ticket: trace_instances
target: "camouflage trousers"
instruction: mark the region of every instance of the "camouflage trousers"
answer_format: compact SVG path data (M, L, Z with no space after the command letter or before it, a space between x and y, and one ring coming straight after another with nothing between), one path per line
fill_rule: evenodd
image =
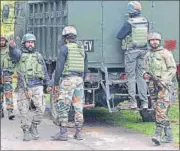
M158 94L158 98L154 105L155 112L156 126L159 127L165 128L166 127L170 126L170 120L168 118L168 113L171 103L169 99L170 99L170 95L168 90L166 89L159 91Z
M68 122L68 116L71 105L74 107L75 114L74 118L75 124L75 126L80 127L84 126L83 125L84 120L83 117L83 113L84 95L84 89L83 80L81 77L73 76L71 77L66 77L63 79L62 80L60 84L60 89L58 97L54 100L53 101L52 106L53 104L53 115L54 119L53 121L56 125L61 126L67 126Z
M28 91L30 95L30 98L27 98L23 89L19 89L17 93L17 103L18 109L20 113L21 119L21 128L24 129L29 127L31 123L29 114L29 110L31 102L32 100L36 108L34 112L32 113L34 113L32 121L32 123L40 124L41 121L43 117L45 110L45 106L43 90L43 86L37 86L35 87L31 88L30 87Z
M1 107L3 108L4 97L5 97L6 107L8 111L11 110L9 111L13 111L14 107L13 100L13 92L12 81L12 77L10 74L9 76L5 76L4 79L4 81L2 85L1 83L2 92L0 93Z

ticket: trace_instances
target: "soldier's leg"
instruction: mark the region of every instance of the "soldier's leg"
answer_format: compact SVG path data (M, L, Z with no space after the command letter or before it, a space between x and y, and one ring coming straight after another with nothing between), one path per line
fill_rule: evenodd
M1 114L0 115L2 119L4 116L4 111L3 102L4 104L3 97L3 84L0 84L0 112Z
M163 120L164 127L164 131L165 135L163 136L162 141L164 143L169 143L173 142L173 137L171 124L169 119L168 118L168 113L170 106L170 102L164 102L164 103L166 107L166 111L165 109L164 113L166 117L164 121Z
M141 104L144 109L147 109L148 108L148 104L147 89L147 84L145 80L142 75L144 66L144 56L146 52L141 50L139 53L140 53L138 57L137 58L136 74L137 78L136 76L137 80L137 84L138 92L140 100L142 100Z
M5 81L4 89L5 93L5 97L6 105L8 113L8 118L11 120L13 120L15 116L13 112L14 111L13 96L13 91L12 82L12 78L11 77L7 78L9 79L6 83Z
M29 101L26 97L26 94L25 96L24 89L23 91L22 89L18 91L17 96L17 106L20 113L21 121L21 127L24 133L23 141L27 141L31 140L31 138L29 132L29 126L30 128L29 119L28 113L29 111Z
M135 97L136 95L136 74L135 70L136 68L136 64L137 52L134 52L134 50L132 51L126 51L125 54L125 69L127 76L128 84L127 82L128 88L128 93L130 98L130 102L131 104L130 108L137 108L137 102Z
M166 128L166 127L170 125L169 119L168 119L167 115L167 111L170 104L170 102L167 102L162 99L159 99L156 105L155 115L156 117L156 128L155 135L152 139L153 142L155 142L155 144L160 145L161 143L162 130Z
M53 136L50 137L54 140L67 141L68 139L67 133L68 117L69 112L72 101L73 91L73 85L70 78L68 78L63 80L62 81L60 85L60 94L57 102L55 108L56 112L58 115L59 125L60 129L59 133Z
M33 139L37 140L39 138L39 134L37 128L38 126L41 122L44 115L45 109L44 95L43 92L43 86L38 86L36 87L35 87L31 89L32 97L33 98L31 98L34 104L35 108L36 108L34 113L35 113L33 117L30 129L30 132L33 138Z
M78 140L83 140L83 138L81 134L84 120L83 115L83 107L84 95L84 91L83 84L80 85L75 89L73 99L73 104L75 112L75 118L74 116L75 120L74 118L75 122L75 133L74 138Z

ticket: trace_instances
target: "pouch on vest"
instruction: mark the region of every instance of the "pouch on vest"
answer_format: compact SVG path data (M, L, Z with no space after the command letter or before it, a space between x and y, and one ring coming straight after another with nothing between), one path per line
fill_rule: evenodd
M147 37L148 39L148 23L146 19L147 18L142 17L139 17L135 18L129 18L128 21L131 25L132 30L131 37L132 41L132 45L129 46L132 46L134 48L142 48L147 46L148 41Z

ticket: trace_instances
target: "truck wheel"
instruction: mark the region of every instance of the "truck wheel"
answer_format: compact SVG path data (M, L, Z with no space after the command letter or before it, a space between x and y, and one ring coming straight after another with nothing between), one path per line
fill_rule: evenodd
M142 110L141 109L140 114L142 118L142 121L145 122L154 122L155 120L155 114L154 110Z

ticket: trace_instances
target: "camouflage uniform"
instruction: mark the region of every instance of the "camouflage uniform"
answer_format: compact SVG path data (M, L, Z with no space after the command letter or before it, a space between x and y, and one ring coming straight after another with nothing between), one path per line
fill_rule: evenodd
M83 77L85 77L85 72L87 72L87 64L86 55L84 49L81 45L77 44L75 39L77 35L76 29L72 26L68 26L64 28L62 34L66 41L67 40L66 44L62 46L59 52L58 59L56 65L54 80L55 87L59 87L59 97L55 100L53 104L54 110L56 117L57 117L55 121L56 125L60 126L60 132L56 135L51 137L56 140L66 141L68 139L67 134L68 120L68 116L71 105L72 104L74 108L75 112L74 121L75 119L75 133L74 138L80 140L82 140L81 132L84 120L83 119L83 112L84 96ZM61 77L60 86L59 85L59 81Z
M3 103L4 97L5 95L6 107L8 112L8 116L11 121L14 117L13 110L14 110L13 99L13 91L12 82L13 66L14 66L8 54L9 50L7 46L5 48L1 48L1 65L2 71L1 71L3 75L1 75L1 86L3 90L0 95L1 103L2 111L3 109Z
M165 85L168 89L165 88L159 91L158 90L157 98L154 105L156 122L156 127L155 136L152 140L158 144L162 143L161 142L161 133L164 128L165 136L167 136L169 140L167 141L172 141L172 130L171 126L170 121L168 118L168 113L170 106L171 102L170 101L170 94L169 89L172 84L172 80L176 73L176 64L173 57L172 53L166 49L165 49L162 47L158 47L156 50L150 51L146 54L145 58L146 70L147 71L151 73L160 79L163 85Z
M56 124L67 127L68 121L68 114L72 103L75 111L75 125L78 127L82 127L83 123L83 106L84 100L83 102L84 96L83 81L82 77L74 76L70 77L67 77L63 78L61 83L60 86L60 92L56 102L53 103L55 103L55 107L57 114L58 115L59 115L58 123Z
M36 51L35 47L26 47L25 44L28 41L34 41L34 45L35 44L36 38L33 34L25 34L22 39L21 43L22 47L21 50L14 48L13 45L10 48L10 55L12 58L16 63L15 69L17 73L18 77L18 85L16 89L17 91L17 104L21 117L21 129L22 127L24 133L24 137L23 139L24 141L28 141L31 139L29 134L31 134L33 139L37 139L39 138L39 134L37 130L37 126L41 123L44 113L45 109L44 95L43 90L43 85L47 85L49 80L49 76L48 75L46 66L42 56L39 52ZM28 114L31 102L32 101L35 107L34 115L32 120L29 124L30 119L28 118L30 118Z
M27 97L24 92L24 89L20 89L18 90L17 99L17 104L21 117L21 128L23 129L27 129L29 128L31 123L30 123L28 114L31 102L32 99L36 109L36 110L32 120L32 123L35 123L39 125L43 117L45 109L45 105L43 91L43 86L36 86L38 87L33 87L28 89L28 91L30 95L30 99L28 98Z

